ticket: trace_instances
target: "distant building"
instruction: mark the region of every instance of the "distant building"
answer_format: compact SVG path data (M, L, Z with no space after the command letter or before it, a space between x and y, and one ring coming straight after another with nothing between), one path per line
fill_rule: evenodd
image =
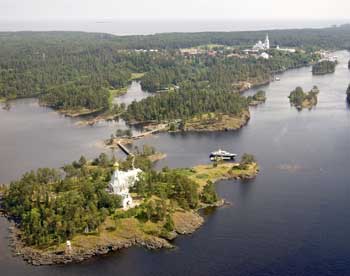
M265 52L264 52L260 54L260 57L264 59L269 59L269 54Z
M123 209L127 209L131 207L133 207L133 201L131 195L130 197L129 189L134 186L135 183L139 180L139 176L142 171L143 170L138 169L134 169L126 171L120 171L118 167L118 164L116 162L115 166L116 168L112 176L112 178L109 184L108 188L111 193L118 195L122 197L122 201Z
M181 54L184 55L189 56L194 55L198 55L202 53L199 49L195 48L189 48L185 49L180 49Z
M262 41L258 41L258 43L253 46L253 50L257 51L268 50L270 49L270 43L268 34L267 33L264 44Z
M276 50L287 52L291 53L295 53L296 51L296 49L290 48L280 48L279 44L278 46L277 44Z

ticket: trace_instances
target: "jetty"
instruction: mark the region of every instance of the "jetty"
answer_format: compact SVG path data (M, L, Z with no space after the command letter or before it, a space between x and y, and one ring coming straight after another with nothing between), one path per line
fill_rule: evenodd
M133 156L133 155L128 148L125 147L121 142L117 142L117 146L127 155L129 156Z
M168 124L161 124L163 125L159 125L158 127L145 132L141 132L141 133L133 135L131 138L131 139L136 140L143 138L150 135L158 133L164 130L168 127Z
M106 145L110 148L114 148L118 147L119 148L127 155L132 155L132 154L129 149L124 146L127 144L132 144L134 140L138 140L156 133L166 130L168 126L168 124L162 124L153 129L133 135L130 137L126 136L113 138L113 140L106 140Z

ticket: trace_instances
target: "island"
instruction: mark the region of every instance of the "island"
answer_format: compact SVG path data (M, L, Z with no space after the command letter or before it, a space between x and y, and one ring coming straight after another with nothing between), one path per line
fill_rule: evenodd
M191 234L205 222L197 211L210 206L220 206L226 203L216 193L214 183L222 179L247 179L255 177L260 170L253 155L244 154L239 163L226 163L218 161L211 164L201 165L186 169L170 169L166 167L159 171L152 170L152 163L144 153L130 156L124 161L117 161L114 157L110 158L104 153L90 162L83 157L71 164L63 166L62 171L54 169L44 168L24 174L21 179L1 188L2 198L1 206L4 213L13 223L11 230L12 245L15 253L22 256L28 263L35 265L61 264L82 261L94 256L137 245L152 249L173 247L172 241L178 234Z
M304 108L313 109L311 108L317 105L317 96L319 92L318 86L314 86L310 92L306 93L305 93L301 87L298 87L290 93L289 97L291 105L296 107L298 110L302 110Z
M327 60L323 60L313 65L312 70L313 75L323 75L333 73L335 72L335 70L337 63L336 61Z

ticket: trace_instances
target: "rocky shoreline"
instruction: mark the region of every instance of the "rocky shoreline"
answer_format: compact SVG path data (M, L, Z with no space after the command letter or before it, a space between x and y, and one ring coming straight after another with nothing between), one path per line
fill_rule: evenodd
M148 249L173 248L173 247L167 240L156 237L150 237L147 239L136 237L116 242L110 241L89 249L74 249L69 253L62 251L45 251L26 246L21 239L20 230L14 225L9 228L10 234L11 246L15 255L20 256L28 263L36 266L43 265L65 264L72 263L78 263L96 256L103 255L126 248L134 246L141 246Z
M90 248L78 248L72 247L72 251L68 252L65 250L53 250L47 249L43 250L25 245L21 237L21 231L13 221L10 222L9 232L10 246L14 256L18 256L22 257L24 261L31 265L37 266L48 265L56 265L60 264L79 263L88 259L135 246L143 247L150 250L167 249L171 249L176 247L170 243L174 239L179 235L188 235L192 234L204 224L204 219L199 213L200 210L210 207L221 207L228 204L225 200L221 199L213 204L204 204L196 211L192 211L184 212L178 211L173 214L174 226L174 231L170 233L168 237L159 237L149 235L142 237L136 235L132 237L115 240L104 240L97 245Z
M12 249L13 255L22 257L27 263L35 266L65 264L82 262L91 258L103 255L123 249L129 248L133 246L139 246L151 250L164 249L171 249L175 247L169 242L174 239L179 235L188 235L193 233L204 224L204 218L196 212L175 212L174 217L175 229L169 236L165 238L149 235L142 237L136 235L132 237L115 240L105 240L93 247L89 248L77 248L73 247L72 251L68 252L64 250L51 250L47 249L43 250L35 248L30 246L26 246L21 237L21 232L13 221L10 226L9 229L10 246ZM225 202L223 200L210 206L221 207Z
M130 218L120 220L121 224L118 224L116 231L110 232L106 231L106 225L98 230L96 234L91 235L79 234L70 241L71 246L70 248L64 243L43 248L32 246L27 246L23 240L21 231L16 223L9 218L11 225L9 228L10 245L15 256L20 256L29 264L37 266L44 265L52 265L74 263L79 263L91 258L134 246L140 246L151 250L155 250L163 248L168 249L175 248L171 242L179 235L188 235L193 233L204 224L204 219L200 214L200 210L210 207L220 207L227 204L222 198L213 204L201 204L196 210L190 211L186 211L182 209L177 209L172 213L172 217L174 224L174 230L165 234L160 233L156 234L139 230L139 223L136 219ZM192 176L198 183L201 188L207 181L202 177L198 178L204 169L209 175L207 177L213 182L228 179L252 179L259 173L259 166L255 163L250 164L246 169L228 170L233 165L230 163L222 163L215 167L211 165L199 165L193 168L197 172ZM117 232L119 228L122 232ZM129 230L134 228L134 232Z

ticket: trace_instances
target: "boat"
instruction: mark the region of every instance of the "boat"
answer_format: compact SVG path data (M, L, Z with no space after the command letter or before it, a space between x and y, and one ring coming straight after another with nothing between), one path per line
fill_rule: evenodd
M277 81L280 81L280 78L279 77L275 77L276 82Z
M237 155L238 154L231 153L220 149L217 151L211 152L210 157L209 155L210 160L214 161L219 159L220 160L234 160Z

